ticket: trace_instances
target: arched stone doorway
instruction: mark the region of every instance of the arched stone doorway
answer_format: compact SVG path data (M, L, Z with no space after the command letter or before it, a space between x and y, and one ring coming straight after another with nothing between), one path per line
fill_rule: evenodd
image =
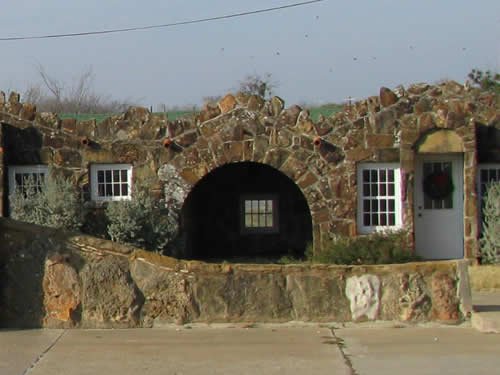
M307 244L312 242L312 220L308 205L302 193L295 183L281 172L267 165L253 162L229 163L212 171L196 184L184 202L181 215L186 241L186 256L196 259L247 257L259 256L274 257L290 254L297 256L303 255Z

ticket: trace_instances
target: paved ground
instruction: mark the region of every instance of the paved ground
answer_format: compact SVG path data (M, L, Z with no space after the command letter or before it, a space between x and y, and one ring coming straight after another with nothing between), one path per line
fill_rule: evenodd
M363 375L385 375L389 374L422 375L432 374L447 375L500 374L500 335L481 333L474 329L467 327L459 327L419 328L415 327L405 328L358 328L335 329L335 334L343 344L343 350L356 374Z
M216 328L200 327L189 329L182 328L119 330L56 330L0 331L0 375L77 375L178 374L348 374L348 368L338 347L332 344L332 330L309 325L300 327L289 326L257 328L230 328L224 326Z
M458 327L436 326L409 327L401 328L395 323L373 323L330 328L318 325L258 325L254 328L247 328L226 326L181 328L118 330L46 330L0 331L0 375L65 375L192 374L357 374L361 375L394 374L489 374L498 373L500 368L500 335L479 333L467 324Z

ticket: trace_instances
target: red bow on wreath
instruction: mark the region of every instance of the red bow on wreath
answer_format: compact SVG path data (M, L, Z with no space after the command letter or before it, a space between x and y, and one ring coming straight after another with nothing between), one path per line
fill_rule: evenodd
M425 178L423 187L426 195L433 199L443 199L453 192L454 188L452 180L449 174L445 172L439 171L441 172L434 172L430 174Z

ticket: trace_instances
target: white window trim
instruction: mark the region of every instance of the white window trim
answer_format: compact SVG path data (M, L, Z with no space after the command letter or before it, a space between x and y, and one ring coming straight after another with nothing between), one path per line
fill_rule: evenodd
M392 231L398 230L403 227L402 214L401 189L401 174L400 165L397 163L359 163L357 167L357 189L358 193L357 208L357 223L358 233L363 234L369 234L377 232ZM365 169L394 169L394 178L395 190L394 194L395 204L395 225L391 226L386 225L386 226L379 225L375 226L365 226L363 223L363 181L362 176Z
M254 194L244 194L240 196L240 230L241 234L266 234L279 233L279 198L277 194L267 194L265 193L261 194L258 193ZM273 204L272 212L273 218L273 227L245 227L245 200L272 200Z
M8 174L9 194L14 194L16 187L16 182L15 175L19 173L25 174L29 173L34 174L44 174L46 177L48 174L48 165L25 165L19 166L18 164L14 166L8 166Z
M92 164L90 167L90 182L91 200L97 202L103 202L125 200L132 200L132 173L133 169L132 165L128 164ZM128 195L124 196L99 196L98 191L98 180L97 176L99 171L108 171L110 170L127 170Z

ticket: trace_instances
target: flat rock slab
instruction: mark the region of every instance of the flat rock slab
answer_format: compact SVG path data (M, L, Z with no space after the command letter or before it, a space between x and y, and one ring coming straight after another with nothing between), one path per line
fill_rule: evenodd
M2 375L22 375L27 368L26 375L51 375L55 374L76 375L117 374L121 375L134 374L281 374L347 374L349 369L333 339L330 329L311 325L302 327L279 327L245 328L241 326L179 328L116 330L67 330L57 341L61 331L34 331L0 332L0 341L2 364L0 371ZM37 338L43 337L47 338L39 346L24 353L28 348L23 345L30 337ZM3 353L3 347L12 346L11 342L20 343L10 348L11 356L21 358L15 368ZM51 340L57 340L51 347Z
M422 328L418 327L400 328L364 328L357 328L335 329L336 337L343 341L343 350L349 359L356 374L382 375L402 373L406 375L416 375L437 374L444 375L497 374L500 368L500 335L489 335L483 334L471 328L457 327Z

